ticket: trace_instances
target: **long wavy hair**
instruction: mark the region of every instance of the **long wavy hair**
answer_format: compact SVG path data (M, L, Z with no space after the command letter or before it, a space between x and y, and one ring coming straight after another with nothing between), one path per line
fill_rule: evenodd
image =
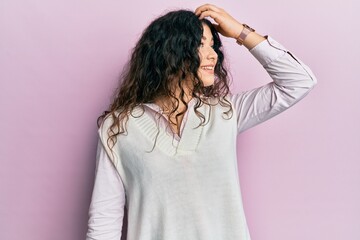
M219 35L209 20L205 19L199 20L193 11L183 10L169 12L153 20L147 28L143 31L142 35L132 50L131 58L125 66L121 75L119 87L116 89L114 98L108 109L97 119L98 128L107 117L112 117L113 121L110 127L107 131L108 135L107 144L110 149L116 144L118 134L127 134L126 124L134 108L145 103L152 103L159 98L172 100L173 108L169 115L169 122L171 116L179 117L187 111L188 105L185 99L184 81L190 77L192 81L192 97L197 99L194 109L201 121L200 125L206 124L206 116L200 113L197 109L205 104L211 105L215 102L228 109L223 113L232 118L232 108L230 103L225 97L229 92L229 80L227 71L224 65L224 55L222 51L222 44ZM203 24L209 27L213 36L214 45L213 47L218 56L217 62L214 70L215 80L213 85L205 87L197 73L200 66L199 48L203 34ZM180 112L176 111L181 101L185 105L185 109ZM180 91L180 95L174 93L174 85Z

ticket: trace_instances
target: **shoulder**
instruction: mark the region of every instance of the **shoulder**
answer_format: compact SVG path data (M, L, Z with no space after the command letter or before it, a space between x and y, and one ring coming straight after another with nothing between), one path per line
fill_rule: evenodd
M215 97L205 97L201 98L202 102L203 102L208 105L215 106L217 106L220 102L225 101L230 101L231 96L229 95L231 94L229 94L225 96Z
M232 106L234 102L234 100L236 97L237 96L230 94L227 95L222 97L212 97L207 99L207 104L213 107L222 109L223 107L228 108L229 106L233 107Z
M101 138L105 139L110 135L111 135L115 132L121 132L127 134L127 130L129 123L133 122L135 118L136 119L140 118L145 113L145 109L143 105L139 105L128 111L128 113L124 115L123 111L121 109L116 111L112 113L108 113L103 119L98 129L98 132Z
M106 140L108 135L111 130L112 127L116 125L113 124L117 121L119 121L120 111L118 110L113 113L111 113L111 112L104 116L104 117L102 120L98 129L98 133L101 140Z
M233 113L233 109L234 109L233 105L233 101L230 95L225 95L227 96L219 97L212 97L207 99L206 104L204 104L210 111L211 116L217 118L217 117L221 118L230 119Z

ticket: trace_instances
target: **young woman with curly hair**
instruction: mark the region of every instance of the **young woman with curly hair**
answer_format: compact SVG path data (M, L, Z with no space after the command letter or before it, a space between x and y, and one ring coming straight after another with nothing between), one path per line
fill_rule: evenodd
M133 50L130 60L121 77L121 83L109 108L98 120L99 138L95 181L89 213L87 240L123 239L134 240L250 240L243 208L237 168L236 139L238 134L280 113L292 106L306 95L316 83L316 79L310 68L269 35L262 36L246 24L241 24L222 9L206 3L193 12L186 10L172 11L156 19L146 28ZM219 35L234 38L241 45L245 46L265 69L273 81L255 89L235 94L230 94L228 73L224 64L224 56ZM212 18L215 23L211 23L206 17Z

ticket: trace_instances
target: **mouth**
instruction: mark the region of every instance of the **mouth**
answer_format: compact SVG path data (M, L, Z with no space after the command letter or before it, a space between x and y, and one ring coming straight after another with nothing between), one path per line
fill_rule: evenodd
M214 65L205 65L200 67L201 69L202 70L208 73L209 73L213 74L214 72Z

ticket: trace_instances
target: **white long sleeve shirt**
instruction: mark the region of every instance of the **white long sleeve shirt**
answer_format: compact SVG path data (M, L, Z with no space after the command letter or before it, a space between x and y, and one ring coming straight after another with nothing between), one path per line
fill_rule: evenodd
M249 51L266 70L273 81L258 88L229 96L234 112L232 119L225 119L222 113L226 110L219 105L213 106L204 105L197 109L210 119L206 125L196 128L201 123L194 111L195 98L189 102L189 108L183 119L180 136L175 139L166 126L165 118L154 119L154 114L160 109L154 104L144 104L144 111L139 107L134 109L133 115L138 117L130 117L127 125L128 135L119 135L112 155L106 144L108 128L112 121L108 118L98 131L99 137L95 182L89 212L87 240L119 240L122 234L123 220L125 214L127 218L127 234L121 239L139 240L251 240L244 213L237 169L236 138L238 134L280 113L293 105L307 95L317 81L312 71L293 54L269 36ZM155 149L151 150L156 139ZM126 205L127 212L123 212Z

